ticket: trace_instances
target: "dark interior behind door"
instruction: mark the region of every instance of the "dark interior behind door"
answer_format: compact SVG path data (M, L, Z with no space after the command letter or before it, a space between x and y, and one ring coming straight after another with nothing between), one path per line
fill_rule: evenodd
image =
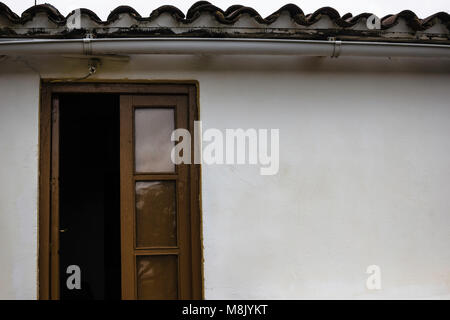
M119 143L120 139L119 104L119 96L114 94L61 94L60 99L60 221L59 271L61 299L121 299L120 219L120 154ZM67 268L72 265L80 266L81 274L81 289L69 289L66 284L68 276Z

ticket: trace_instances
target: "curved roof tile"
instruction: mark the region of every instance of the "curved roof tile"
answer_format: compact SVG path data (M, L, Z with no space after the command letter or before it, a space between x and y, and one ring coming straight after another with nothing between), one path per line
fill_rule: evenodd
M22 13L20 20L20 23L24 23L32 20L37 14L42 13L46 14L48 18L48 19L57 24L65 24L66 20L65 18L56 8L49 4L41 4L39 5L33 6L28 9Z
M128 14L133 17L140 20L141 16L136 10L129 6L120 6L118 7L111 11L107 18L108 23L109 22L113 22L119 19L119 15L122 14Z

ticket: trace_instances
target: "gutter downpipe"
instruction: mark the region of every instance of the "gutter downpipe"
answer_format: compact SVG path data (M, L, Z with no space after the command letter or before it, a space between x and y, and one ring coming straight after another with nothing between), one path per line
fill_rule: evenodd
M274 39L192 38L93 38L88 37L83 39L39 39L23 40L17 39L0 41L0 55L52 55L71 54L94 55L166 54L183 55L189 54L234 55L289 55L327 57L352 56L379 57L409 57L432 58L450 58L450 45L409 43L369 42L343 41L337 40L298 40Z

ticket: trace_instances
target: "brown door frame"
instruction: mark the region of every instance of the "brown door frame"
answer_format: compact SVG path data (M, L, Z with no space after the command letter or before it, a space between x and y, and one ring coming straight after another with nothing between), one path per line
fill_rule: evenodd
M198 94L198 81L157 82L153 81L124 83L111 82L81 82L77 83L42 81L41 86L39 141L39 246L39 268L38 287L39 299L59 299L59 292L58 241L59 229L57 224L58 216L58 178L59 120L59 109L57 95L64 93L110 93L140 95L144 94L151 95L185 95L188 101L189 117L189 130L193 135L194 129L194 121L199 119ZM189 192L190 204L190 232L191 236L190 243L192 283L189 298L194 299L203 299L203 264L201 226L200 165L191 164L188 169L190 188ZM190 152L194 156L194 149Z

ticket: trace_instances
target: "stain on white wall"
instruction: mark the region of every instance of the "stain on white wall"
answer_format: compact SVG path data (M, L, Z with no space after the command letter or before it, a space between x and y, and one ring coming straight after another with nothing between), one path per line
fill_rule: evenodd
M282 57L140 57L131 57L129 62L103 61L96 79L194 79L199 81L201 118L204 128L276 128L280 130L280 172L274 176L260 176L258 166L242 165L202 166L202 181L205 296L209 299L274 299L347 298L351 299L450 298L450 199L448 195L450 191L450 89L450 63L442 60L335 59ZM34 298L36 290L37 121L39 83L35 71L48 78L83 76L86 69L86 60L44 58L29 60L30 72L28 77L3 73L0 79L1 108L0 113L2 155L0 159L1 221L0 298ZM382 290L368 290L366 268L374 264L381 268Z

